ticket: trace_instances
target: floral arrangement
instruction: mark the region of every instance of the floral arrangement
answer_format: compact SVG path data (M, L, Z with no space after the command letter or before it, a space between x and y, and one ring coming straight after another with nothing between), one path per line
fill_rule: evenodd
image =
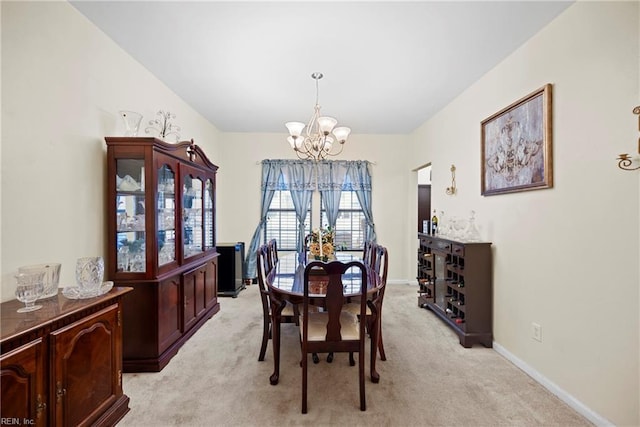
M321 260L326 261L329 259L334 257L334 246L335 232L330 226L325 229L316 229L312 231L309 246L309 251L316 260Z

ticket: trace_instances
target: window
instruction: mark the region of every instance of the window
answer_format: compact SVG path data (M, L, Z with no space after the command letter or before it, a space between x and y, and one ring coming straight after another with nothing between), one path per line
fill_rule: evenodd
M363 249L366 224L364 213L355 191L349 190L342 190L335 230L335 242L336 246L346 250L359 250ZM323 204L322 203L321 218L321 222L324 227L328 222Z
M298 240L298 223L291 195L288 190L276 190L267 214L267 223L265 229L265 243L274 238L277 240L278 250L290 251L295 251ZM311 232L311 202L305 220L305 236Z

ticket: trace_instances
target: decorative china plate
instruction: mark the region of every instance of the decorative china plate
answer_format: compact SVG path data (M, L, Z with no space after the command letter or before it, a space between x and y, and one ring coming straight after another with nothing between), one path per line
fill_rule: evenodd
M86 299L96 297L105 294L111 290L113 286L113 281L105 281L98 289L92 290L82 290L76 286L68 286L63 288L62 292L64 296L70 299Z

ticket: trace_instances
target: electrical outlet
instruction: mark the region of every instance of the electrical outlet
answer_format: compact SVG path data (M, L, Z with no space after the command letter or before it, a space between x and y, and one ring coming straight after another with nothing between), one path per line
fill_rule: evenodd
M541 325L540 325L536 323L532 323L532 338L537 341L542 342L542 330Z

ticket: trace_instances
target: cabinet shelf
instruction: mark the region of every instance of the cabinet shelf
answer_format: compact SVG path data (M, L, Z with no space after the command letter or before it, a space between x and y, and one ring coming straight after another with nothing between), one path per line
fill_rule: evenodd
M117 190L117 193L115 193L119 196L130 196L143 197L145 196L145 192L140 190L133 191L121 190Z
M418 233L419 244L418 253L418 282L420 287L418 301L418 305L433 312L456 332L463 347L470 347L477 342L487 347L492 347L492 269L491 242L461 242L441 237ZM429 258L433 261L427 270L422 260Z

